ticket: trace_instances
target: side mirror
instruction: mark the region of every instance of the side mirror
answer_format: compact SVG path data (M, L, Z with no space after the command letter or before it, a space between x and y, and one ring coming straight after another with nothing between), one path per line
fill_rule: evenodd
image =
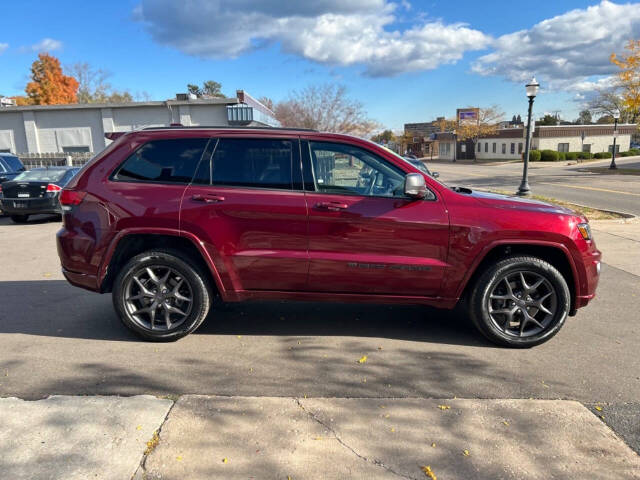
M437 172L432 172L431 175L434 178L439 178L439 173Z
M404 194L409 197L416 199L422 199L426 197L427 191L426 183L424 178L421 174L415 173L409 173L405 175L404 190Z

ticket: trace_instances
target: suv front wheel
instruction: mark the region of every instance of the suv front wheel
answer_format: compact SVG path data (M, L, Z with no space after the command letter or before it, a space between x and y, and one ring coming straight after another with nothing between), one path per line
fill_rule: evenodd
M554 266L536 257L514 256L502 260L491 266L479 278L475 285L470 298L469 311L472 321L481 333L494 343L512 347L530 347L543 343L555 335L563 325L570 310L570 292L565 278Z
M113 292L113 303L123 323L136 334L147 340L156 341L174 341L194 331L204 320L209 310L212 296L207 286L206 277L200 269L190 262L180 257L178 252L166 250L156 250L142 253L132 258L120 271L115 280Z

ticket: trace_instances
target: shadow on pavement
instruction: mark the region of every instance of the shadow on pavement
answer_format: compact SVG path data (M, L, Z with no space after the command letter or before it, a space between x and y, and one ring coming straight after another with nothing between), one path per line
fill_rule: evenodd
M319 303L301 302L252 302L239 304L218 303L203 324L193 335L339 336L376 337L457 345L481 346L490 344L474 330L473 326L454 312L421 306ZM142 341L126 329L115 314L109 294L100 295L78 289L61 280L0 282L0 333L17 333L42 336L123 341Z

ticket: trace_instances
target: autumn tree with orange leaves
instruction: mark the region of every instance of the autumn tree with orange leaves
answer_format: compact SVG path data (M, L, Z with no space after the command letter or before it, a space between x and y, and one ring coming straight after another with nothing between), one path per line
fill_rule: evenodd
M619 56L613 53L609 59L620 69L617 73L618 86L621 88L621 96L624 108L630 113L631 121L635 122L640 115L640 40L629 40L626 46L627 52Z
M64 75L58 59L46 53L42 53L38 55L38 60L34 61L31 68L31 75L32 81L28 83L25 90L31 104L41 105L64 104L77 103L77 92L79 84L74 77Z

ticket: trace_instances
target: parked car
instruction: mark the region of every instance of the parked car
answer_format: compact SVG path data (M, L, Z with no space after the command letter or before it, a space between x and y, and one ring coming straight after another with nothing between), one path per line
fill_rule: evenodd
M461 305L484 336L501 345L528 347L547 341L559 331L567 318L594 298L600 271L600 258L586 218L566 208L532 200L447 187L393 153L367 140L306 130L166 127L150 128L121 135L78 173L62 191L63 226L56 236L64 275L74 285L100 293L111 292L115 309L126 326L147 340L171 341L195 331L212 309L215 322L215 296L228 303L262 299L424 304L449 309Z
M434 178L438 178L440 173L436 172L431 172L424 162L421 161L421 160L408 157L403 157L404 159L414 166L418 168L418 169Z
M59 201L59 195L63 188L80 169L75 167L49 167L47 168L37 168L23 172L16 176L11 181L3 182L0 186L0 209L11 217L15 223L25 223L32 214L61 214L62 210Z
M9 153L0 152L0 183L11 180L16 176L22 172L25 171L25 167L17 156Z

